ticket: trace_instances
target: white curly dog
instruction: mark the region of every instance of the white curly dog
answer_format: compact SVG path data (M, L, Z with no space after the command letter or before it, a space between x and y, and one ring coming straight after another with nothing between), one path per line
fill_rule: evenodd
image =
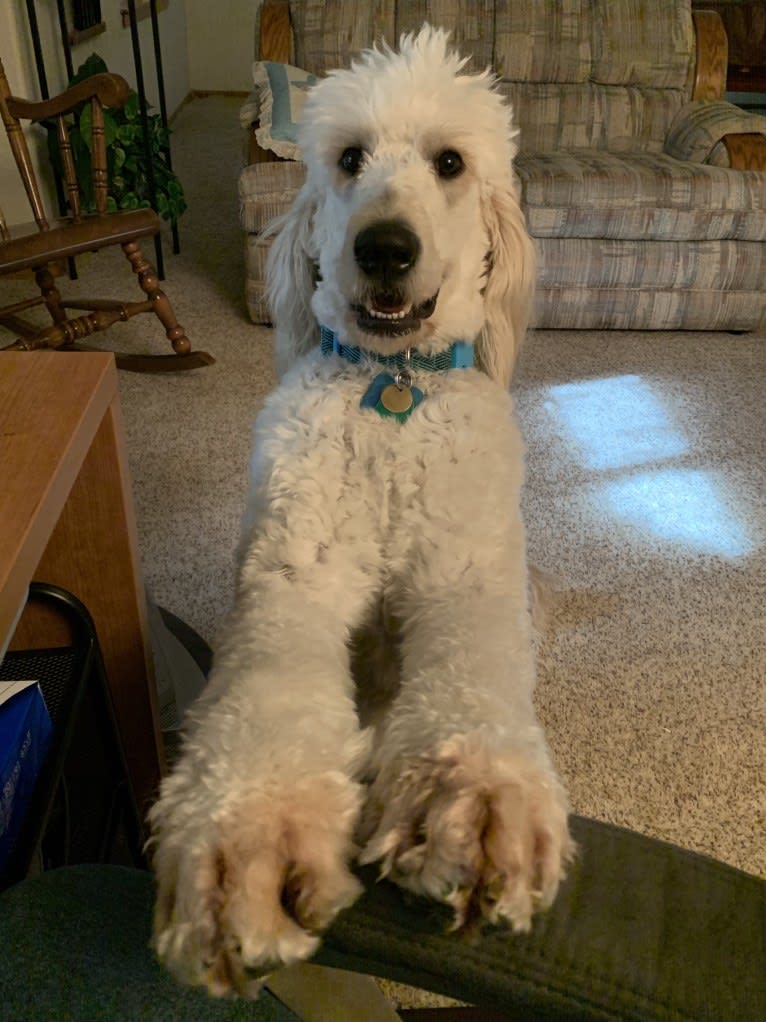
M402 39L399 52L377 47L316 85L306 103L301 144L308 171L306 184L277 228L269 270L281 383L256 420L252 479L235 604L217 647L208 689L195 710L182 754L151 813L158 889L154 939L159 956L179 977L215 992L253 994L265 972L312 955L326 926L361 892L349 864L379 861L384 876L454 907L455 926L502 919L525 931L535 910L550 905L571 852L566 801L533 709L534 658L523 526L519 509L524 454L507 389L516 351L525 331L533 287L534 257L518 202L511 115L488 74L468 75L443 31L426 28Z

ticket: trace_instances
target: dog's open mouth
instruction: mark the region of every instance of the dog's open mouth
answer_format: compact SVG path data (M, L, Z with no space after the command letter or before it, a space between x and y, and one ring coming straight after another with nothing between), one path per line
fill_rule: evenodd
M356 313L358 327L368 333L387 336L401 336L417 330L423 320L431 316L435 310L438 298L438 292L430 298L418 305L414 305L395 293L387 292L376 292L363 304L352 305L352 310Z

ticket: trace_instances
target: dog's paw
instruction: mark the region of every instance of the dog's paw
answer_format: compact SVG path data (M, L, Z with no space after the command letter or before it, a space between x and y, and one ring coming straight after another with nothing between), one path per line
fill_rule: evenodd
M268 792L222 800L218 809L207 814L196 804L187 812L175 792L162 797L150 814L155 832L154 862L158 889L154 925L154 946L161 961L183 982L206 986L212 994L255 996L269 973L282 966L309 958L319 946L321 932L330 924L337 913L355 900L362 888L346 866L353 852L351 837L360 802L358 786L340 774L325 774Z
M433 754L414 757L384 771L373 786L366 816L377 819L377 825L361 856L362 863L381 862L381 872L403 887L453 906L455 929L485 921L508 920L518 933L529 929L533 913L551 905L574 849L568 830L566 800L556 776L544 772L520 755L498 755L487 750L480 741L457 737L442 743Z

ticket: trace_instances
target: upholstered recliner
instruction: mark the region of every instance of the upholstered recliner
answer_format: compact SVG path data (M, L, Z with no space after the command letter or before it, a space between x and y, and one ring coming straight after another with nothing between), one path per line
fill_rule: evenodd
M499 87L512 101L521 136L516 168L522 184L523 205L540 260L533 326L553 328L754 330L766 321L766 117L745 112L724 101L727 38L718 14L691 10L691 0L529 0L525 2L380 0L373 4L276 3L265 0L261 25L260 59L289 63L315 76L348 63L349 54L382 38L393 41L425 20L450 28L460 52L471 55L474 70L491 65L500 77ZM270 218L286 210L304 179L303 165L257 145L253 128L249 161L240 178L241 221L247 233L247 304L254 322L270 321L263 293L266 244L259 235ZM273 108L261 89L260 119Z

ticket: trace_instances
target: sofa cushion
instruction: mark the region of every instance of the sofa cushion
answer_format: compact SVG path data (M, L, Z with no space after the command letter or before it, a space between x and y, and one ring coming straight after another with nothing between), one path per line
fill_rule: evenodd
M695 68L695 35L689 2L678 3L665 0L643 0L639 5L633 0L592 0L593 58L591 77L593 81L605 84L677 89L690 96Z
M621 156L606 152L579 152L517 156L516 169L522 185L522 201L531 235L538 237L591 238L679 241L733 240L766 241L766 193L763 174L680 162L666 155ZM305 180L305 166L294 162L256 163L245 168L239 178L240 216L243 228L249 232L260 232L271 219L285 212Z
M521 154L515 164L522 185L524 206L531 235L538 237L556 237L698 241L727 239L757 241L766 240L766 188L763 174L682 162L664 154L633 154L626 156L606 152L574 151L565 153Z
M537 240L538 263L537 284L539 288L575 288L582 283L593 289L683 290L693 288L702 291L757 292L766 278L766 246L758 242L718 241L699 241L693 244L683 241L667 241L661 244L648 240L634 240L578 238L546 238Z
M426 20L450 30L457 49L469 59L468 70L479 71L491 65L516 100L523 150L538 152L580 146L619 151L662 151L665 135L676 113L690 99L695 61L695 42L690 1L636 0L538 0L531 4L498 4L493 0L482 0L469 4L456 0L425 3L421 0L375 0L368 4L309 0L291 5L296 65L315 75L348 64L349 55L383 39L394 44L402 32L416 31Z
M398 35L395 14L396 0L372 0L366 3L350 2L327 3L323 0L303 0L289 5L294 45L294 63L312 74L320 75L330 70L348 66L349 58L378 40L385 39L393 45Z
M273 219L286 212L307 177L305 164L292 161L276 161L251 164L245 167L241 172L238 183L240 216L241 225L248 233L258 233Z
M642 86L624 86L604 85L588 81L577 84L502 82L499 87L513 107L515 122L520 131L519 146L521 152L542 153L581 148L621 152L662 152L668 129L687 100L686 94L678 90L649 88Z
M640 330L665 331L669 330L732 331L751 331L764 325L764 301L761 291L708 291L695 287L690 289L637 287L592 288L582 281L571 287L536 288L535 308L529 325L537 329ZM267 322L268 318L258 320L259 308L248 305L255 322Z
M477 73L494 64L494 31L497 3L493 0L473 0L469 3L460 0L391 0L396 9L394 35L387 38L390 43L395 44L402 33L419 31L425 21L451 32L451 39L461 56L467 59L467 70Z
M614 152L643 151L661 152L670 123L691 95L695 47L694 32L689 3L668 4L666 0L649 0L637 6L633 0L543 0L534 4L499 4L496 16L494 66L503 79L502 88L515 107L522 151L542 152L579 147L603 149Z
M589 79L592 64L591 33L592 18L590 5L579 0L556 0L553 2L528 4L508 3L496 5L494 70L502 77L510 81L536 83L583 83Z

